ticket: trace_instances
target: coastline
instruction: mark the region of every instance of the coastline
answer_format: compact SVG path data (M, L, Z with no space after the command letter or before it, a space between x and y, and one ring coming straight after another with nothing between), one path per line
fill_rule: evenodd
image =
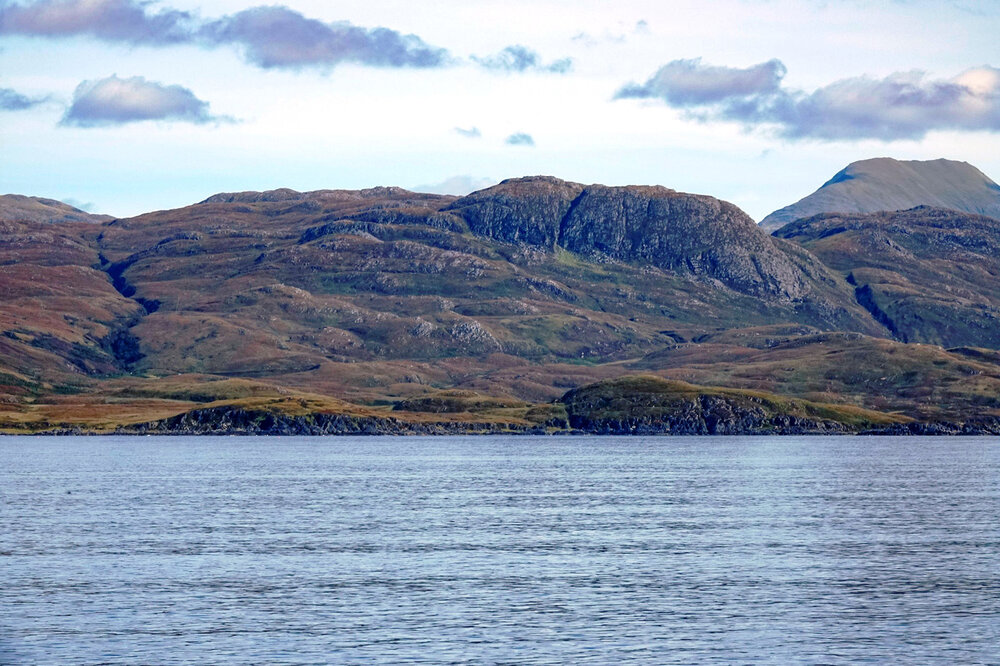
M579 436L583 437L626 436L688 437L695 436L931 436L1000 436L1000 419L985 419L963 422L920 422L898 423L881 427L851 428L835 422L795 422L777 426L737 428L702 422L683 424L669 422L632 424L618 423L589 428L530 426L508 423L447 421L415 423L389 418L370 417L362 418L339 415L316 415L322 418L282 417L266 414L224 412L214 414L215 420L185 420L191 413L168 419L109 429L58 428L31 432L4 432L4 436L237 436L271 437L300 436L318 437L331 436L385 436L389 437L428 436Z

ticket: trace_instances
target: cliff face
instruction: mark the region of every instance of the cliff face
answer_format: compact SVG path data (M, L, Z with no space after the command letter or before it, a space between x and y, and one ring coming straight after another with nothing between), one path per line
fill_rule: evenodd
M299 415L280 414L271 411L225 407L214 407L194 410L166 419L124 427L116 431L122 434L223 435L329 436L344 435L430 435L515 433L531 431L530 427L492 422L444 422L415 423L387 417L318 413Z
M702 435L836 433L856 432L861 428L892 423L892 418L879 413L845 409L756 392L704 388L651 376L630 376L593 384L569 391L561 399L572 427L590 432L608 434L655 434Z
M471 194L456 201L445 209L462 217L473 233L507 243L522 243L552 251L560 241L562 222L576 198L584 188L580 185L566 182L555 178L542 176L507 180L500 184Z
M561 242L566 249L585 255L605 255L617 260L651 265L671 271L715 278L737 291L763 297L801 298L810 291L806 278L801 271L776 244L758 230L753 220L735 206L711 197L681 194L663 187L607 187L598 185L585 188L562 224Z
M660 186L611 187L600 185L584 186L547 177L513 179L456 201L446 209L464 218L472 232L508 243L522 243L550 251L558 246L586 257L652 266L676 273L714 279L739 292L765 298L799 299L815 291L810 284L815 275L831 284L836 281L813 261L810 273L778 243L761 233L752 219L735 206L711 197L680 193Z

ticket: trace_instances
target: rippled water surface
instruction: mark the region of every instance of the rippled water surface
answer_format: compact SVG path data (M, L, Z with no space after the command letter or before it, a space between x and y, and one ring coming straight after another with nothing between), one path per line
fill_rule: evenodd
M508 437L394 438L134 438L0 438L0 662L17 664L470 663L856 663L1000 663L1000 440L970 438L556 438Z

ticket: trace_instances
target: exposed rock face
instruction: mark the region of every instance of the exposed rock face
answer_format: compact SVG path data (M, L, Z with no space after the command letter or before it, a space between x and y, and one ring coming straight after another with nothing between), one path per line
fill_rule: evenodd
M388 418L319 413L300 416L287 415L258 410L235 409L229 406L194 410L168 419L121 428L119 434L229 435L278 435L293 436L316 435L413 435L481 434L511 432L510 424L486 422L460 422L414 423ZM529 427L521 427L513 432L534 431Z
M1000 418L987 418L974 418L967 421L957 422L917 422L902 424L896 424L892 426L863 431L861 435L901 436L969 436L1000 435Z
M752 219L735 206L711 197L680 193L661 186L610 187L601 185L584 186L548 177L512 179L454 202L446 209L463 217L472 232L508 243L522 243L551 251L560 246L575 253L624 262L650 265L679 273L714 278L740 292L762 297L801 298L811 290L801 268L781 247L759 231Z
M583 189L582 185L566 182L556 178L540 176L506 180L497 185L461 198L445 209L454 212L464 218L472 232L507 243L520 243L552 250L559 241L561 224L575 199Z
M668 270L716 278L735 290L759 296L801 297L809 290L799 269L769 238L760 233L752 219L733 205L710 197L678 193L663 187L610 187L595 185L586 188L575 202L561 226L560 242L566 249L582 254L602 254L621 261L649 264Z
M738 435L757 434L829 434L851 432L857 429L845 423L813 416L784 412L773 402L756 395L731 392L704 392L690 386L653 377L626 377L620 379L597 383L567 392L560 401L565 405L571 427L598 434Z
M762 409L743 406L727 399L711 396L691 398L676 406L675 410L668 414L655 416L637 416L622 418L602 418L594 419L585 414L570 415L570 423L574 428L597 434L622 435L630 434L641 435L737 435L778 434L839 434L852 432L840 423L785 415L768 415Z
M837 174L817 191L795 203L772 213L761 221L760 226L770 232L798 219L824 213L864 213L901 210L923 205L949 209L1000 218L1000 186L969 163L941 159L929 161L901 161L889 158L877 158L852 163Z

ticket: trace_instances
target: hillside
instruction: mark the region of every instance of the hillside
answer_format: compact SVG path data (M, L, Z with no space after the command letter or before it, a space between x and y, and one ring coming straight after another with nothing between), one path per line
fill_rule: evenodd
M824 213L866 213L909 209L918 206L929 206L1000 218L1000 186L969 163L942 159L927 161L901 161L889 158L877 158L854 162L842 170L816 191L795 203L773 212L760 222L761 227L770 233L795 220Z
M73 222L83 222L100 223L110 221L112 217L105 215L94 215L57 200L13 194L0 195L0 222L58 223Z
M845 235L825 227L768 237L746 214L727 202L655 186L605 187L534 177L514 179L461 198L389 189L222 193L188 207L103 222L0 221L0 430L69 428L201 432L485 432L568 427L563 395L570 389L639 373L690 383L706 395L725 389L762 392L775 396L765 429L819 410L800 401L872 411L868 425L910 419L962 422L969 413L1000 416L1000 365L991 328L968 324L966 306L993 308L992 232L988 218L952 219L953 230L914 235L909 253L928 261L949 242L955 253L936 264L934 281L962 272L962 248L984 256L980 278L960 277L950 284L963 294L962 308L934 310L940 336L919 338L881 316L882 286L908 280L929 291L920 266L874 280L871 270L895 271L875 240L857 241L857 248L837 255L828 239ZM939 222L906 220L887 222L889 231L904 223L929 229ZM903 344L912 339L942 344L956 349ZM930 304L914 300L909 307L918 314Z
M857 298L898 340L952 346L963 345L1000 348L1000 219L919 206L911 210L860 215L821 215L800 220L777 231L775 235L797 242L819 258L829 267L842 273L855 288Z
M141 342L142 357L132 368L139 371L274 375L340 376L335 364L478 358L495 353L530 362L602 363L638 356L678 335L690 337L716 328L791 321L829 330L850 329L879 335L882 329L854 300L852 288L796 245L764 236L739 209L710 198L678 194L667 189L611 188L600 190L546 178L518 179L460 199L383 188L358 192L278 193L218 196L186 209L160 212L108 224L96 240L105 268L126 295L143 304L148 315L128 328ZM586 238L595 205L613 207L601 218L618 226Z

